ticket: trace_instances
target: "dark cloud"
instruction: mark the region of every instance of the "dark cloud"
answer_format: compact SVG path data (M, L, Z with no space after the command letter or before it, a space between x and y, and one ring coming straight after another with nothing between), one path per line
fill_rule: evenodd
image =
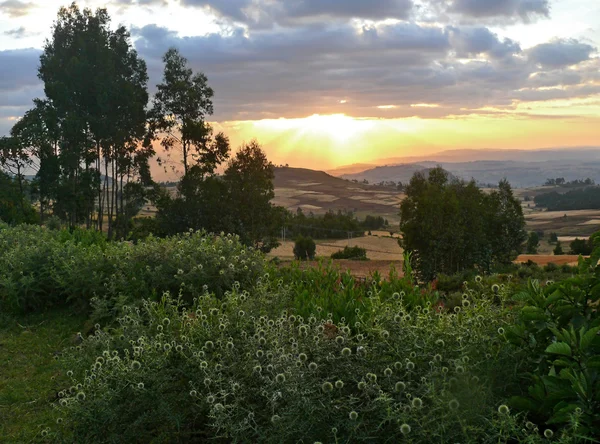
M0 13L8 16L14 18L23 16L27 15L30 11L35 8L34 4L30 2L26 2L18 0L6 0L4 1L0 1Z
M375 20L382 20L387 18L404 19L408 18L413 8L412 0L296 0L292 1L286 0L181 0L181 4L186 6L208 8L218 16L238 22L257 27L271 26L275 23L288 25L296 23L305 23L312 20L325 18L342 19L357 18Z
M37 76L37 69L41 51L33 49L23 49L21 50L0 51L0 136L8 133L14 122L14 118L22 116L26 110L32 107L32 99L43 96L43 87Z
M29 37L39 35L39 33L29 31L23 27L19 27L19 28L12 29L4 32L3 34L13 38L20 39Z
M454 0L447 3L449 11L477 18L502 17L519 17L526 20L536 16L540 16L545 17L549 16L550 10L549 0Z
M552 42L541 44L532 48L527 52L531 61L544 67L556 68L576 65L582 62L589 60L592 53L595 52L595 48L588 44L582 43L576 40L557 40Z
M510 39L505 39L501 40L496 34L491 32L488 28L481 27L460 29L453 27L450 32L451 41L458 57L463 58L470 58L485 54L493 58L502 58L520 53L521 49L518 44Z

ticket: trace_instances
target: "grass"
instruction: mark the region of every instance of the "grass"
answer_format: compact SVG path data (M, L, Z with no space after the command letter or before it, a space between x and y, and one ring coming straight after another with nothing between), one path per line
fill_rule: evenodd
M58 362L54 357L56 353L71 345L75 333L83 329L86 317L65 310L18 317L0 316L0 441L10 443L22 443L34 441L41 432L42 428L53 420L53 410L49 402L55 400L58 389L65 386Z

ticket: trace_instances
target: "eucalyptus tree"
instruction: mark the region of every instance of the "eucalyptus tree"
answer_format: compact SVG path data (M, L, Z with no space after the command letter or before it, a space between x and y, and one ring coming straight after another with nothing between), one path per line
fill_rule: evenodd
M161 143L167 153L177 149L181 151L184 175L188 174L192 165L196 164L208 174L218 164L225 160L225 151L216 149L222 146L211 144L212 128L205 120L206 116L213 114L213 105L212 100L214 93L207 83L207 77L202 73L194 73L192 69L188 67L188 60L180 54L176 48L170 48L163 57L164 67L163 82L156 86L158 90L154 98L152 113L153 128L161 133Z
M133 179L132 163L126 160L136 156L137 149L145 138L147 116L145 107L148 101L146 64L133 49L129 34L124 26L112 31L107 9L97 9L94 13L89 9L81 9L74 3L60 9L52 30L52 37L47 41L40 60L39 77L43 81L47 101L55 112L57 125L60 129L58 156L61 170L61 196L65 198L65 204L57 206L67 217L71 227L83 221L102 230L105 212L108 220L108 232L111 237L115 219L124 206L117 196L123 191L125 178ZM146 160L151 152L147 143L142 149Z

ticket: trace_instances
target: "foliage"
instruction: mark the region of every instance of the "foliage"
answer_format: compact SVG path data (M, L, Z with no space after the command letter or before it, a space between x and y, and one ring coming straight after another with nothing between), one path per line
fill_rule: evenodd
M600 209L600 186L588 186L583 188L571 190L565 193L560 193L555 191L539 195L535 197L534 201L537 206L546 208L550 211L565 211L591 209Z
M127 242L107 242L101 234L90 230L54 231L32 226L0 229L0 311L32 311L69 303L87 309L92 298L97 298L95 317L109 317L113 309L128 301L132 301L169 291L180 294L189 303L207 288L220 296L236 282L240 282L244 288L251 288L257 277L261 275L265 267L264 260L258 252L244 248L237 237L206 235L199 231L165 239L151 237L135 245Z
M530 232L527 242L526 247L526 253L529 254L536 254L538 253L539 243L539 235L537 232L533 231L534 232Z
M39 220L35 209L27 198L19 190L19 184L17 180L0 171L0 220L12 225L23 223L35 223Z
M593 250L593 243L592 238L585 239L581 239L577 238L570 243L570 249L572 254L582 255L586 256L591 254Z
M439 167L430 171L428 179L423 173L416 173L406 189L407 198L401 204L401 215L400 229L403 237L399 242L404 249L412 253L414 266L422 280L430 281L439 273L452 274L468 269L478 268L484 271L490 271L494 266L510 263L519 253L525 234L524 229L525 223L520 203L513 195L510 185L505 181L500 182L498 189L487 195L477 187L474 181L467 183L457 180L450 181L447 172Z
M294 257L299 260L313 260L316 254L316 245L314 241L311 237L298 236L295 242L293 250Z
M364 235L364 229L353 213L340 211L336 212L330 210L322 215L316 215L311 212L307 215L299 207L295 213L288 213L286 219L286 235L292 238L300 235L305 236L309 236L316 239L346 239L350 233L354 236L360 236Z
M356 246L352 247L346 246L344 249L334 253L331 256L332 259L342 259L363 260L367 260L367 254L366 249Z
M377 216L367 215L362 223L363 228L366 230L378 230L389 226L388 221L381 216Z
M509 440L541 442L540 434L502 408L498 409L496 391L502 392L513 379L511 357L501 345L498 332L504 322L496 307L484 297L471 294L457 314L441 316L432 310L409 310L399 297L371 312L359 312L356 324L334 323L323 312L304 317L289 311L271 313L270 306L277 297L261 290L250 294L233 290L220 299L208 294L200 296L194 306L186 310L168 295L156 302L145 302L140 310L125 307L114 329L99 329L63 359L71 381L61 390L56 406L61 425L53 425L48 436L67 441L85 442L136 441L171 441L202 442L215 438L236 442L289 442L301 437L308 442L331 440L340 442L389 439L397 442L408 437L414 442L453 442L460 441L495 442Z
M558 242L558 237L557 233L553 232L550 233L549 241L550 243L554 243Z
M146 113L148 76L145 62L139 58L125 28L110 29L110 18L105 8L94 11L81 9L74 3L60 9L40 60L39 77L44 83L45 100L36 100L36 107L15 127L23 129L21 138L40 160L38 179L41 198L45 205L52 201L52 212L67 222L70 229L85 222L87 228L94 226L101 232L106 215L109 239L115 234L122 237L127 233L115 232L117 219L127 219L131 216L126 210L128 202L127 187L130 183L146 183L150 180L148 161L154 154L146 128L147 117Z
M177 194L173 198L166 189L156 188L155 201L158 209L156 220L156 235L171 235L184 232L190 229L197 230L201 229L211 232L225 231L238 234L245 245L251 246L265 253L278 246L277 236L285 218L284 210L271 204L270 200L274 197L273 167L258 143L254 141L249 144L243 145L228 165L223 176L218 176L206 166L199 164L192 166L177 186ZM228 140L223 136L222 145L230 146Z
M600 269L597 264L600 257L600 233L594 236L596 250L588 260L580 260L579 275L561 282L542 287L535 281L531 282L527 291L518 294L516 298L526 301L526 305L521 309L519 322L507 330L507 339L518 347L530 366L531 382L527 397L514 397L513 406L530 411L536 419L571 430L581 437L597 437L600 433L600 334L600 318L597 311L597 305L600 298Z
M553 254L556 255L564 255L564 252L562 248L561 242L557 240L555 248L553 250Z
M274 177L274 167L257 141L253 141L248 144L244 144L228 164L223 177L228 193L228 202L230 213L230 219L233 223L232 232L237 233L244 244L254 247L266 253L278 246L277 235L283 222L283 213L269 202L275 197L273 181Z
M192 69L188 68L188 61L179 52L176 48L170 48L164 56L163 61L165 65L162 83L157 86L158 90L154 98L151 122L155 129L165 134L160 141L167 152L180 145L185 176L193 165L199 166L203 175L212 173L217 166L228 158L229 146L220 142L224 137L223 133L218 134L213 143L211 143L212 128L205 120L205 116L213 114L212 98L214 93L207 83L207 77L202 73L193 73Z

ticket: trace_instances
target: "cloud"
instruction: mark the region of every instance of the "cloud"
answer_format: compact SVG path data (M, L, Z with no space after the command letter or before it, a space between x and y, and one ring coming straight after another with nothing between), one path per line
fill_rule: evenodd
M572 39L570 40L556 40L552 42L540 44L530 49L528 54L531 61L544 67L556 68L576 65L582 62L589 60L592 53L596 50L593 46Z
M4 1L0 1L0 13L7 15L12 18L22 17L28 14L31 10L35 8L34 4L30 2L26 2L18 0L6 0Z
M220 17L255 27L269 27L276 23L285 25L302 24L323 18L338 19L358 18L372 20L383 20L388 18L405 19L409 17L413 7L413 0L296 0L292 1L286 0L181 0L181 4L185 6L207 8Z
M22 49L20 50L0 51L0 136L8 133L14 122L14 118L21 116L32 106L32 101L35 97L39 97L43 96L43 86L37 77L37 68L41 51L34 49Z
M5 31L3 34L17 39L21 39L33 36L39 35L39 33L33 32L31 32L27 30L23 27L21 25L21 27Z
M448 11L476 18L503 17L519 17L526 21L537 16L548 17L550 12L550 7L549 0L454 0L447 2Z
M483 54L487 55L493 58L502 58L520 53L521 49L517 43L510 39L506 39L500 40L497 34L493 33L487 28L482 27L468 28L463 29L452 27L450 30L450 40L459 58L467 58L476 57Z

